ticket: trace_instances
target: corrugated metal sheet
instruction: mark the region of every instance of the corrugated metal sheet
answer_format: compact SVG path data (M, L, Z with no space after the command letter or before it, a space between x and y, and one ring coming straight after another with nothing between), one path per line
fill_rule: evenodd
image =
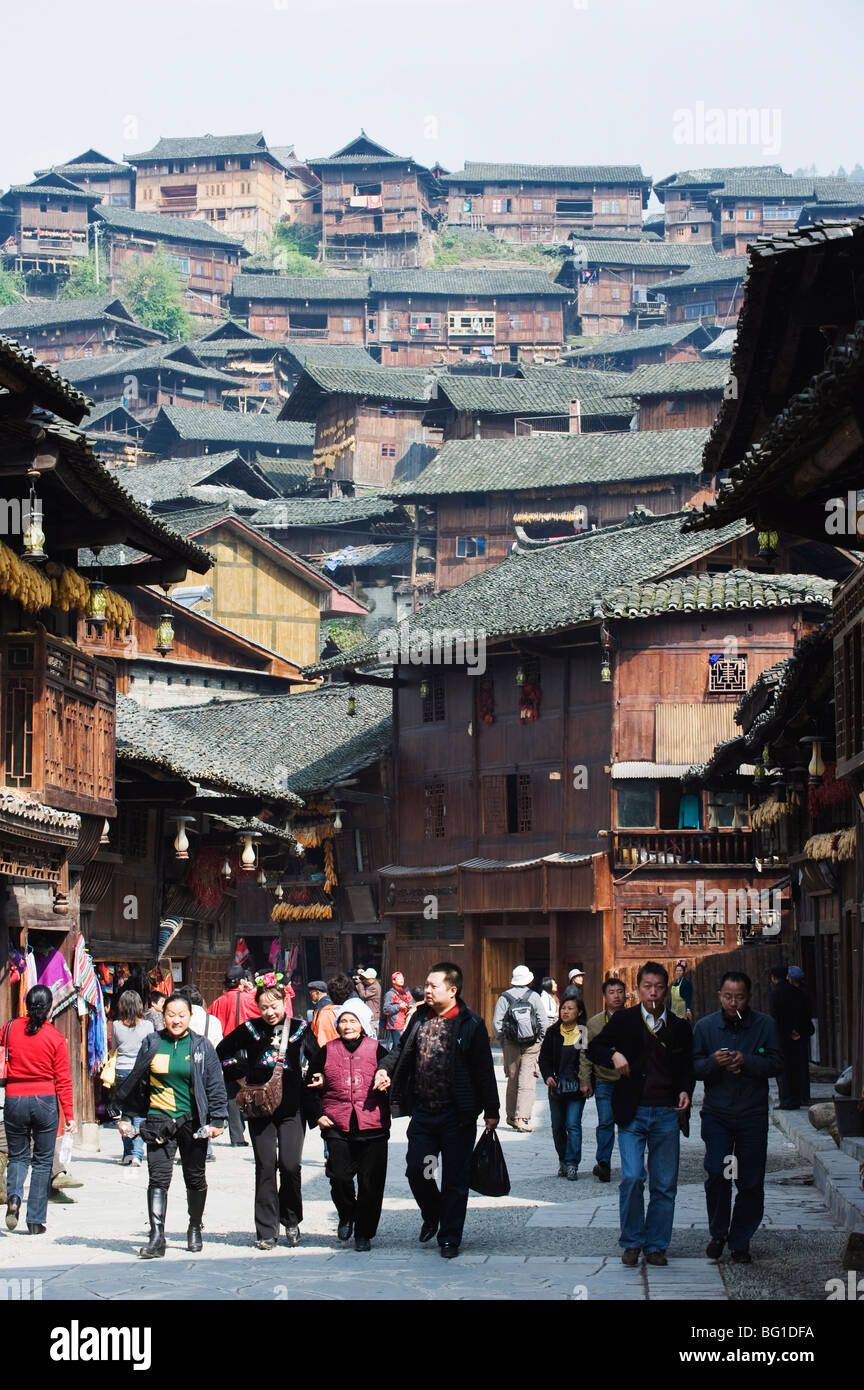
M690 765L708 760L717 744L733 737L738 731L734 721L735 702L731 701L713 704L658 704L655 708L655 756L658 763Z

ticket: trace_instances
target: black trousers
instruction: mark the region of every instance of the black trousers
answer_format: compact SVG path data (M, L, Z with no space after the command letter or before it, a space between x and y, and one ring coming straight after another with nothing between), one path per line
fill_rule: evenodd
M326 1131L328 1140L327 1172L330 1179L331 1195L341 1222L353 1221L355 1237L370 1239L376 1235L381 1213L386 1179L387 1165L388 1135L364 1139L354 1138L330 1128Z
M199 1225L207 1195L206 1167L207 1139L194 1139L194 1122L190 1119L164 1144L147 1143L147 1158L149 1173L149 1189L168 1189L171 1183L175 1157L179 1149L184 1180L187 1192L187 1203L190 1221Z
M706 1173L705 1188L709 1228L712 1238L727 1239L731 1250L747 1250L751 1239L761 1223L764 1210L764 1183L766 1164L768 1125L767 1111L731 1118L719 1116L703 1109L701 1115L701 1134L706 1147L704 1163ZM732 1181L737 1188L733 1212L732 1205Z
M800 1039L796 1041L789 1039L782 1044L784 1068L777 1078L781 1105L800 1106L802 1102L801 1088L802 1056L804 1052L804 1044Z
M299 1112L290 1118L274 1119L270 1117L248 1119L248 1124L255 1162L255 1217L256 1235L259 1240L278 1239L280 1225L298 1226L303 1218L301 1190L301 1162L306 1123Z
M450 1107L439 1111L415 1109L407 1133L406 1175L424 1222L439 1222L438 1243L460 1245L467 1207L471 1159L476 1136L476 1119ZM435 1180L440 1167L441 1189Z

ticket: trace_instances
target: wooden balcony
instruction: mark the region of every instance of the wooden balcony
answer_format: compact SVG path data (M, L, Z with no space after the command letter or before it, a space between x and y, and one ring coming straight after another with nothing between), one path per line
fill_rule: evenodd
M0 717L2 721L2 743L0 747L0 785L61 810L100 816L114 816L115 680L112 666L86 654L70 642L58 640L41 631L8 636L1 645L2 679L0 686Z
M753 833L749 830L707 830L701 831L653 830L627 830L614 832L614 862L616 867L627 868L646 863L658 868L679 868L691 865L752 867L754 854Z
M290 324L288 334L293 339L316 339L323 340L328 338L329 334L329 328L309 328L297 326Z

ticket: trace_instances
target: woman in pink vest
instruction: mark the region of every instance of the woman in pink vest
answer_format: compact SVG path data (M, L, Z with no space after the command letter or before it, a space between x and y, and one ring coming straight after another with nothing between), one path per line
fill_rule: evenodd
M307 1084L320 1103L321 1114L318 1123L327 1144L331 1194L339 1217L338 1238L345 1242L354 1234L356 1251L369 1251L380 1220L386 1177L390 1116L386 1091L389 1081L375 1087L374 1078L386 1050L377 1040L366 1035L359 1017L347 1008L337 1010L336 1026L339 1036L310 1057L311 1076Z

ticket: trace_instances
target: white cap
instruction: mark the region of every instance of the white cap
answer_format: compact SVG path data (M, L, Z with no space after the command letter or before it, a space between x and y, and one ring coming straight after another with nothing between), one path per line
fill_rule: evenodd
M568 980L573 980L575 977L580 976L584 977L584 971L580 968L575 968L570 971L568 976Z
M361 977L371 980L377 978L377 971L373 968L366 968L358 972Z
M513 971L511 979L511 986L526 986L533 982L535 976L524 964L516 967Z

